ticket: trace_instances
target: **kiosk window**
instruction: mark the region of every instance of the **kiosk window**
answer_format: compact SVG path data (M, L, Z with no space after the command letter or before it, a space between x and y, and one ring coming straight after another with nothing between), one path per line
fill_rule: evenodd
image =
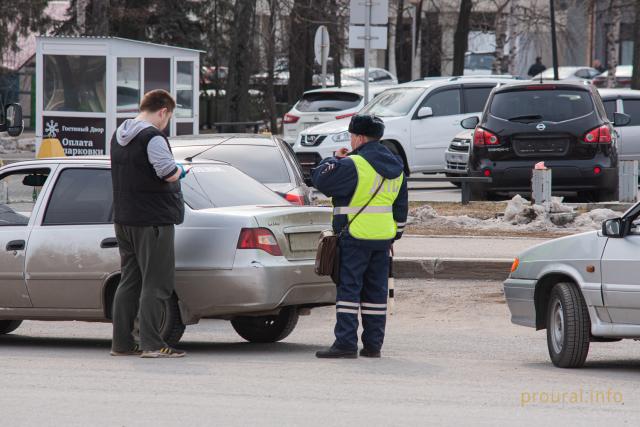
M105 112L105 95L106 57L100 56L48 55L44 55L44 70L43 101L44 111Z
M167 58L145 58L144 75L144 89L145 93L156 89L162 89L171 92L170 81L170 74L171 60Z
M117 113L137 112L139 107L141 83L140 74L140 58L117 58Z
M193 62L187 61L177 61L177 73L176 98L177 104L176 113L176 117L185 118L189 118L193 116Z

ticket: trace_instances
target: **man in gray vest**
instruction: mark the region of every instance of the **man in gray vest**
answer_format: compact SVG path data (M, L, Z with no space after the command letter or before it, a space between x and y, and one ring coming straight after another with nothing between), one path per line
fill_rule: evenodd
M113 338L111 356L139 355L145 358L183 357L185 352L171 348L164 340L161 331L163 312L174 292L175 272L174 241L175 225L182 223L184 216L184 204L179 180L185 177L188 170L174 160L169 143L162 130L167 128L176 103L169 93L163 90L155 90L146 94L141 102L139 115L134 119L125 120L118 128L111 139L111 159L114 200L114 222L121 260L121 279L115 294L113 306ZM133 335L135 318L139 317L140 346L135 343Z

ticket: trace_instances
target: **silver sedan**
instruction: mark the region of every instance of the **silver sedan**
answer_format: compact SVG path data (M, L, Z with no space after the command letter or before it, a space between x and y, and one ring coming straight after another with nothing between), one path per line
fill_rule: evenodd
M168 343L175 344L181 338L186 325L197 323L202 318L228 319L242 338L255 342L273 342L285 338L295 327L299 314L307 313L309 308L334 304L336 288L331 281L314 273L315 250L319 233L330 227L331 212L325 208L292 205L259 183L228 164L212 161L194 162L190 174L181 182L186 204L185 222L176 228L176 292L166 307L162 331ZM113 297L119 281L120 262L112 219L112 193L109 158L69 158L37 160L12 164L0 169L0 328L0 334L12 332L24 319L110 321Z
M605 221L601 231L585 233L553 240L534 247L521 254L514 262L511 274L504 284L505 295L511 314L513 323L538 329L546 329L549 355L554 365L567 368L581 367L585 362L591 341L616 341L627 338L640 339L640 276L637 269L640 264L640 203L634 206L620 218Z

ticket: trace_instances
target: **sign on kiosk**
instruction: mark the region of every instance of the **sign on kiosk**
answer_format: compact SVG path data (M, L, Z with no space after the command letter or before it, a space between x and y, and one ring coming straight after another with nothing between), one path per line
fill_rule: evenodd
M66 117L44 116L44 136L47 138L55 138L59 140L66 156L85 155L102 155L106 154L105 119L99 118L88 118Z
M164 132L168 136L197 134L199 129L199 58L201 51L113 37L60 37L38 36L36 42L36 150L39 157L109 155L111 138L120 123L137 116L139 103L146 92L159 88L167 90L177 100L177 108Z

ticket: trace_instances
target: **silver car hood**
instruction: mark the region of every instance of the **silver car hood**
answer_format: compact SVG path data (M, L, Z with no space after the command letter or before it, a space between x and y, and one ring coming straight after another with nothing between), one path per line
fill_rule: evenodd
M548 273L559 272L570 274L583 283L587 281L598 280L592 275L586 278L584 266L588 264L599 264L607 241L606 237L601 236L597 230L560 238L539 244L525 251L518 256L519 266L516 271L511 274L512 278L536 279Z

